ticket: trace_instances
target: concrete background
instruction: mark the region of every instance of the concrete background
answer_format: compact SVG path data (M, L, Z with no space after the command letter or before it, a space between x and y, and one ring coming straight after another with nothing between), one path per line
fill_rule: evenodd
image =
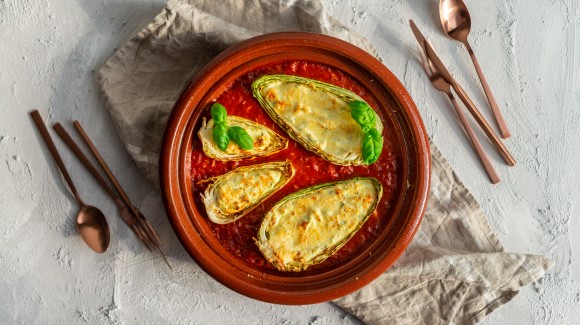
M192 261L180 245L167 220L158 194L141 176L118 139L97 89L93 72L122 44L161 10L163 0L48 1L44 0L0 0L0 199L0 323L56 323L143 324L173 323L356 324L357 320L329 303L309 306L279 306L258 302L228 290L208 276ZM503 180L498 186L490 185L451 110L448 100L430 86L420 67L408 21L412 17L435 45L455 76L467 89L486 116L490 115L474 69L463 46L443 36L438 20L437 0L351 1L327 0L328 13L368 38L378 49L386 66L405 84L420 110L431 137L481 204L507 251L547 255L557 263L543 279L523 289L518 297L488 317L483 324L575 324L580 318L580 236L571 235L580 228L577 184L580 179L580 77L580 4L576 1L467 0L474 22L470 39L514 137L505 142L518 161L517 167L508 168L487 142L483 141ZM33 128L27 112L38 107L48 123L81 119L134 201L158 229L174 271L170 273L160 258L147 252L116 216L117 210L61 142L57 143L85 201L101 208L109 218L112 239L109 251L101 256L90 252L77 234L74 223L77 206L63 185L52 161Z

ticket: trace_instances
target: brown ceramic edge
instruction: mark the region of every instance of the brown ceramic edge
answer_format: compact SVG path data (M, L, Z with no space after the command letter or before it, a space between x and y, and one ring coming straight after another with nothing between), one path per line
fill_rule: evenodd
M263 292L269 290L261 288L254 294L246 291L236 283L224 283L224 279L216 278L212 272L208 273L227 286L236 291L241 292L253 298L264 301L285 304L301 304L316 303L337 298L362 287L370 282L392 265L403 252L410 242L417 229L422 217L425 207L429 190L430 166L430 152L426 133L417 109L410 97L402 85L389 70L377 61L381 68L389 72L386 75L395 86L392 94L398 103L409 108L406 112L418 128L411 128L418 149L417 156L422 163L418 163L417 167L425 166L424 170L418 170L417 188L415 192L421 196L418 200L414 210L411 210L411 217L402 232L408 231L407 236L398 241L392 256L380 262L378 266L364 274L353 286L348 288L348 292L337 290L330 290L333 292L317 292L315 296L304 296L294 297L294 292L290 295L281 293ZM167 208L167 203L174 195L173 188L165 186L172 166L170 162L175 154L179 153L171 150L175 145L176 138L168 139L167 134L174 134L177 129L185 128L186 123L180 125L179 121L183 116L172 114L168 122L166 131L164 135L160 160L160 177L161 185L166 187L162 192L163 200ZM213 60L214 64L208 64L188 86L175 107L187 100L186 96L197 79L213 66L230 55L243 48L250 41L245 41L223 52ZM269 40L293 38L302 33L289 32L264 35L251 40L253 42L265 42ZM182 238L187 235L179 225L179 219L174 215L177 211L167 211L170 221L175 231L179 233L178 237L184 246L190 246ZM197 256L188 251L196 261L205 271L211 271L203 263L199 263L198 258L204 260L204 256ZM311 34L312 38L323 38L332 39L330 36ZM334 38L333 42L344 42Z

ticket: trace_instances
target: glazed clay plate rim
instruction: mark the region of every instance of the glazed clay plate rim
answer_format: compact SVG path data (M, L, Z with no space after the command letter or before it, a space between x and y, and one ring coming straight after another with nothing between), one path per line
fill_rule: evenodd
M296 32L263 35L240 43L223 52L213 60L194 78L177 103L167 125L160 160L160 177L164 203L173 227L185 248L204 270L228 287L253 298L270 302L288 304L316 303L333 299L357 290L379 276L400 256L411 240L419 225L425 206L429 189L430 165L430 153L426 134L417 110L406 90L388 69L367 53L347 43L325 35ZM208 234L204 234L192 225L196 218L189 215L192 210L199 215L191 197L184 197L189 166L182 166L187 159L187 147L192 142L191 131L196 122L191 119L192 115L199 116L198 103L203 107L206 94L195 93L202 89L207 91L213 88L218 78L214 72L245 55L247 62L237 62L238 66L249 64L264 51L280 49L295 49L294 53L338 53L334 56L354 61L358 67L373 73L377 78L376 82L384 86L399 108L394 114L400 123L406 123L411 127L406 131L410 134L399 145L406 148L405 154L413 153L412 157L407 157L414 179L409 188L398 189L408 196L404 202L413 202L407 209L408 217L396 236L396 240L382 258L369 261L355 273L338 282L328 278L314 276L296 280L285 289L284 283L275 283L280 279L266 275L261 279L258 271L250 272L238 263L227 261L211 247L203 247ZM309 281L315 281L310 290L300 290L310 285Z

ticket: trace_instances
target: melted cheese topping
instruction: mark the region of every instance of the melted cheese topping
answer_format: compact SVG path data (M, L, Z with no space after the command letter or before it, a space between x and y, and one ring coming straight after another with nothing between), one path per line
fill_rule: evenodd
M209 218L213 221L220 224L227 223L237 220L257 205L262 202L270 195L282 187L293 175L293 170L290 162L286 161L241 167L236 169L215 179L214 183L207 188L202 197Z
M228 126L239 126L243 128L254 141L254 147L250 150L243 150L231 140L225 152L218 148L213 140L213 118L206 123L204 123L198 134L202 144L204 153L209 157L224 160L231 160L263 156L269 155L286 148L289 142L267 127L249 120L235 116L228 116L227 120Z
M233 214L238 213L257 201L262 197L272 191L283 176L283 171L274 169L254 169L245 172L233 173L223 180L215 189L216 195L216 199L210 207L211 208L215 205L222 213L229 214Z
M309 191L305 190L288 200L284 199L273 207L265 217L260 230L258 245L264 256L280 270L293 271L301 271L310 265L319 263L330 256L346 243L362 225L374 210L382 194L380 183L373 179L361 178L341 182L326 184L315 190Z
M300 134L303 139L324 151L329 155L338 160L352 160L362 156L362 144L363 132L358 124L352 119L348 103L337 96L312 85L276 81L272 81L262 89L265 98L282 120L296 132Z

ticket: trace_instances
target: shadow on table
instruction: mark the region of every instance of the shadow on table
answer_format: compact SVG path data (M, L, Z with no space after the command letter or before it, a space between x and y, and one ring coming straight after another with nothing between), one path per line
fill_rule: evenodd
M120 1L105 4L92 1L77 1L79 6L84 10L87 18L93 21L95 27L78 36L78 42L65 59L60 72L60 78L53 87L53 94L48 108L39 108L50 130L55 122L61 122L80 146L82 142L72 129L70 121L78 119L83 123L108 164L115 167L113 171L127 190L136 205L140 202L134 199L142 196L144 192L153 189L138 171L119 138L99 92L94 72L116 51L115 45L123 44L140 30L159 13L165 3L145 4L135 1ZM69 150L51 130L55 143L83 199L89 204L97 205L105 214L111 230L111 237L126 241L132 241L137 238L122 221L117 208L84 167L79 167L80 163ZM48 164L53 179L63 193L69 193L68 198L73 202L73 197L62 179L55 163L47 149L42 145L44 157ZM63 220L62 234L66 237L79 236L76 226L76 215L78 208L75 202L70 212ZM147 251L137 239L137 245L127 245L136 253ZM40 135L36 132L39 143L43 143ZM84 153L91 157L87 149ZM149 220L154 224L159 220Z

